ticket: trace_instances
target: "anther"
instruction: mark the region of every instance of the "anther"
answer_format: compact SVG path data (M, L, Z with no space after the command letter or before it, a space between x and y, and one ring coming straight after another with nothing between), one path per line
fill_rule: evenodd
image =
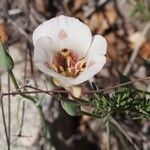
M83 65L82 63L80 67L81 71L85 71L84 70L86 67L86 63L84 61Z
M71 51L67 49L64 49L60 51L60 54L64 56L65 57L67 57L71 52Z
M64 66L59 66L59 70L62 72L64 72L65 71L63 67Z

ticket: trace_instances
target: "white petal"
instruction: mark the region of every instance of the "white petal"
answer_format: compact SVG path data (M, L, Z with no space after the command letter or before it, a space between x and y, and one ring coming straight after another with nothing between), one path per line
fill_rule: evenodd
M99 35L97 35L93 37L93 41L88 51L86 59L87 63L87 67L88 66L86 70L80 74L77 78L70 82L72 83L69 84L74 85L82 83L87 80L91 78L100 71L103 67L106 61L106 57L104 56L106 52L107 48L107 43L105 39L101 36Z
M70 17L62 16L58 16L60 17L56 17L47 21L46 21L36 28L33 34L33 42L35 46L35 43L39 37L46 36L50 37L57 45L60 50L64 48L72 49L73 50L80 54L81 53L84 57L91 43L92 38L90 30L88 26L81 22L77 19Z
M87 56L87 57L91 57L91 58L96 56L99 55L97 56L101 55L105 55L107 50L107 42L103 36L99 35L95 35L94 37L93 35L93 40L91 45L88 51Z
M41 37L35 42L34 51L34 56L35 62L50 63L53 57L56 53L56 47L52 40L48 37Z

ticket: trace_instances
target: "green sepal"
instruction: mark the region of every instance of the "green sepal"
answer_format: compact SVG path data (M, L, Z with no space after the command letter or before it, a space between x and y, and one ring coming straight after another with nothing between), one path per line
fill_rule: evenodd
M14 65L13 61L10 55L6 52L4 48L1 39L0 41L0 66L1 66L7 71L9 71L13 69Z
M74 116L78 115L81 109L81 107L80 106L75 104L76 103L71 102L67 102L61 101L62 108L66 111L66 113L70 115L70 116Z

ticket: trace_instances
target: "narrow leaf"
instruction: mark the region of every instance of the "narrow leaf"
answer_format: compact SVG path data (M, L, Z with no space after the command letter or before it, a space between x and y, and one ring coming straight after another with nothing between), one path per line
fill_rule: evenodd
M1 40L0 41L0 66L1 66L7 71L12 70L14 65L13 62L13 61L10 55L5 51Z

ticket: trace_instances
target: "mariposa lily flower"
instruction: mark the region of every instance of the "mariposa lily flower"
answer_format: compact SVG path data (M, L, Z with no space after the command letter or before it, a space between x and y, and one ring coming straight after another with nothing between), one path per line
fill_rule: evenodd
M34 55L35 63L39 70L52 77L56 80L59 85L65 87L69 87L75 85L80 84L91 78L101 70L104 65L106 61L106 57L105 56L107 47L107 43L104 37L100 35L96 35L92 37L90 30L88 26L77 19L72 17L62 16L63 15L56 17L46 21L37 27L33 33Z

